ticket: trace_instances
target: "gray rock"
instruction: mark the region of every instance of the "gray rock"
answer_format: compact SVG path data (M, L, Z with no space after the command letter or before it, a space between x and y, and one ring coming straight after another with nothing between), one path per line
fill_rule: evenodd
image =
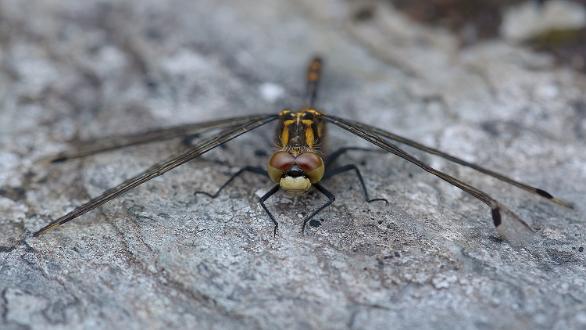
M477 329L586 329L586 296L584 218L586 166L586 81L583 75L554 65L550 57L498 40L462 49L448 32L416 25L380 2L372 20L351 20L363 2L327 1L73 1L32 1L4 0L0 6L0 329L159 328L238 329L243 328L379 329L398 328ZM416 156L487 191L539 229L536 245L515 246L498 238L486 207L470 196L392 155L350 153L346 161L360 164L372 196L387 198L391 203L364 203L356 177L344 174L325 183L337 196L336 202L319 216L321 226L299 233L302 216L325 200L315 193L295 200L281 193L268 203L281 224L279 236L272 237L272 225L257 202L259 194L270 186L265 178L251 176L239 179L214 201L193 191L213 191L241 165L264 165L267 156L255 156L255 150L271 150L272 126L243 136L222 148L170 172L36 240L30 233L95 195L185 147L173 142L137 147L49 166L34 161L68 147L66 141L140 131L150 128L302 106L305 61L314 53L322 53L327 62L319 106L326 112L377 125L541 187L577 204L576 210L567 210L474 172L415 151ZM331 126L330 146L367 144Z

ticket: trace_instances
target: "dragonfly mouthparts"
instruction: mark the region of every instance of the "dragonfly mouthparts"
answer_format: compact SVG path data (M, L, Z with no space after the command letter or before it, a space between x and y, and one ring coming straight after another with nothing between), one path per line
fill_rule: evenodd
M295 177L305 176L305 172L299 167L300 166L296 164L292 166L291 167L291 168L287 170L287 171L285 174L286 176Z
M284 190L288 192L303 192L307 191L311 188L312 184L308 178L304 176L300 176L294 177L286 175L279 181L279 186Z

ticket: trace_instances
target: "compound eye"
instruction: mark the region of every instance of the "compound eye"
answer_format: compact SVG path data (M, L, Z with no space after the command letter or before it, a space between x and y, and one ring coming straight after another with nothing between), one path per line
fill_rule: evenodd
M285 171L293 165L295 164L296 160L294 156L287 152L283 151L279 151L279 152L274 153L269 161L269 166L278 169L282 171Z
M296 159L289 153L284 151L280 151L273 154L270 159L268 163L268 172L269 176L273 182L279 183L282 176L289 168L295 164Z
M298 156L295 160L301 169L305 172L306 176L310 179L311 183L315 183L320 181L324 174L324 169L325 169L323 160L318 154L310 152L306 152Z

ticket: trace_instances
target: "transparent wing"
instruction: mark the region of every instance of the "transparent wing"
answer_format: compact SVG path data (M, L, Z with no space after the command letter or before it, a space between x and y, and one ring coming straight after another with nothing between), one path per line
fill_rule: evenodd
M384 150L392 153L416 165L426 171L459 188L486 204L491 208L491 215L495 226L498 232L508 239L514 242L521 242L525 243L531 240L534 231L527 223L503 205L486 193L473 186L442 172L437 170L426 164L384 139L384 137L375 130L367 129L366 125L350 121L337 117L323 114L324 119L376 145Z
M266 114L262 115L250 115L223 119L204 122L187 124L164 128L151 130L134 134L115 136L100 138L79 142L70 149L49 157L40 160L54 163L61 162L73 159L113 150L129 146L158 142L175 138L188 136L193 134L202 133L209 130L226 128L238 126L251 120L266 118Z
M426 146L414 141L390 132L365 124L353 121L346 121L356 126L362 127L367 130L372 131L386 138L412 147L443 158L455 163L468 167L485 174L529 192L538 195L564 207L573 208L572 203L563 200L555 197L547 191L529 185L518 181L499 173L448 154L437 149Z
M219 146L249 131L259 127L277 119L278 115L265 115L262 117L257 117L248 120L236 126L225 129L215 136L207 139L195 146L184 152L158 164L154 165L142 173L121 183L121 184L106 191L99 196L80 206L63 216L57 219L33 234L35 238L49 230L59 226L78 217L140 185L177 167Z

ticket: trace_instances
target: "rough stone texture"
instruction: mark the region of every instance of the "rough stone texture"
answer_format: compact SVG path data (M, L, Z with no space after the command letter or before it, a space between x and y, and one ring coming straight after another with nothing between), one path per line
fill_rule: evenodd
M586 136L586 81L582 75L556 66L550 58L498 40L461 49L449 33L410 22L385 4L361 1L188 0L158 1L39 1L1 0L0 9L0 329L143 328L178 328L197 325L198 329L282 328L311 329L365 328L510 329L577 329L586 327L585 227ZM325 200L315 193L295 200L281 193L268 204L281 222L280 235L273 238L271 223L256 201L270 185L264 178L251 176L237 180L216 200L192 194L196 190L214 191L240 164L264 164L265 158L258 150L270 151L272 128L261 129L157 179L39 239L29 238L30 233L96 194L183 148L175 142L136 147L51 166L38 165L34 160L65 148L68 141L243 114L276 111L284 106L297 107L302 104L304 67L309 56L318 51L328 60L320 103L322 110L389 129L544 188L576 204L577 210L566 210L494 180L418 152L417 156L492 193L540 230L536 245L516 247L497 238L487 208L475 199L391 155L352 153L345 160L360 164L372 195L389 199L390 205L363 202L356 178L348 173L324 184L337 194L337 201L320 215L321 224L300 235L301 216ZM356 138L331 127L331 145L366 145ZM370 20L354 13L366 4L377 6Z

